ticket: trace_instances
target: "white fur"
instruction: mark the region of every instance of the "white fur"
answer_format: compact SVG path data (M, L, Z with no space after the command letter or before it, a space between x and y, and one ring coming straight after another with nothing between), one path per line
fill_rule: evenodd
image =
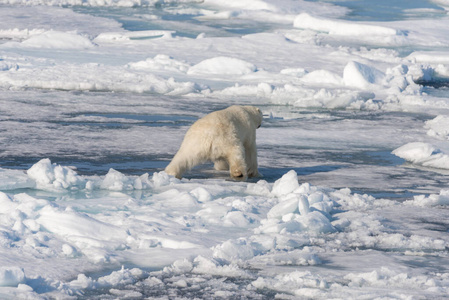
M232 178L245 180L248 177L252 177L261 176L258 172L256 141L256 129L261 126L262 118L262 113L257 107L251 106L239 106L235 105L222 110L213 112L198 120L189 128L179 149L169 165L165 169L166 173L181 179L183 173L197 165L210 161L214 162L215 169L220 170L224 170L229 169Z

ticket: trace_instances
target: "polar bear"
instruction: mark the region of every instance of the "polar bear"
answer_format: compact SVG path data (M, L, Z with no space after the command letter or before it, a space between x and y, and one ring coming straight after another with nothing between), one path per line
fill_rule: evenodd
M244 106L234 105L222 110L213 112L196 121L189 129L186 134L180 148L168 166L166 167L165 172L178 178L181 178L182 174L197 165L210 161L214 162L214 168L217 170L224 170L229 169L232 179L245 180L249 177L255 177L260 176L258 171L256 141L256 129L260 127L263 117L260 109L253 106Z

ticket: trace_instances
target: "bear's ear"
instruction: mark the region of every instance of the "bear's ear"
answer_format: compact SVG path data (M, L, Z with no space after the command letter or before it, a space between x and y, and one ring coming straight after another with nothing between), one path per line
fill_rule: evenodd
M262 119L263 119L263 115L262 111L258 108L256 106L256 109L259 114L261 118L259 125L258 124L257 129L261 127Z

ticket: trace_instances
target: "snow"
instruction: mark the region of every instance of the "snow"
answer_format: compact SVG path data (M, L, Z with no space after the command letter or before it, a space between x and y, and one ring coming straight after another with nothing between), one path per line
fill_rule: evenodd
M415 143L410 143L400 147L399 148L394 150L393 153L394 154L403 158L407 160L410 160L414 162L418 162L424 159L428 158L434 154L435 154L436 150L432 145L426 143L414 142Z
M426 206L445 206L449 205L449 191L447 190L441 190L439 194L432 194L427 197L424 195L415 196L413 200L409 200L404 203L412 205L425 207Z
M63 32L52 31L48 31L41 34L34 35L22 42L22 45L26 47L41 48L72 49L82 49L91 48L95 45L87 38L79 35L75 33Z
M58 165L52 164L49 159L42 159L27 171L29 178L35 180L37 187L41 189L49 188L62 189L66 189L78 186L84 184L83 179L80 178L72 169Z
M377 88L377 85L382 84L382 79L386 76L382 72L376 69L363 64L352 61L347 64L344 70L343 77L344 83L348 86L350 86L358 88L363 89Z
M241 9L256 10L274 10L277 8L273 5L269 5L266 1L254 0L241 1L235 0L228 1L223 5L221 1L213 0L209 0L205 1L206 6L207 5L221 6L235 8Z
M380 13L381 2L361 1L372 14L359 11L321 1L265 0L225 1L132 1L0 0L0 267L0 299L146 298L214 298L411 299L447 297L449 290L448 232L449 108L448 79L449 20L445 1L402 3L389 18ZM230 181L226 172L214 171L211 165L199 166L179 181L162 171L176 152L189 125L209 112L235 104L256 105L264 112L263 125L257 131L260 172L265 176L245 182Z
M394 150L392 153L404 159L412 162L412 163L428 167L438 168L445 169L449 169L449 155L436 148L434 148L431 144L418 142L413 142L402 146Z
M244 75L249 74L256 71L257 67L248 62L239 59L228 57L216 57L209 59L205 60L189 68L190 69L186 72L190 75L217 75L215 74L224 75Z
M425 127L428 128L427 135L437 138L437 139L446 140L449 138L449 117L444 115L439 115L433 119L425 122Z
M380 26L369 25L363 24L355 24L350 22L330 20L321 18L314 17L306 13L304 13L297 16L294 21L294 27L305 29L309 29L317 31L321 31L329 33L331 35L367 36L389 36L400 35L401 33L391 28Z

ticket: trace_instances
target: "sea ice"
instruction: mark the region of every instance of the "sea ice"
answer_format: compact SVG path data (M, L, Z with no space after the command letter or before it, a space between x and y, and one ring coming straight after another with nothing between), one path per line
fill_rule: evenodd
M362 89L367 89L369 90L375 88L382 83L385 76L382 72L372 67L352 61L347 64L344 70L343 77L344 83L348 86L350 86Z
M425 122L425 127L428 128L427 135L432 136L430 137L435 137L441 140L449 140L449 117L445 115L439 115L433 119Z
M297 16L294 21L294 26L298 28L309 29L320 31L328 32L330 34L349 36L389 36L400 35L401 33L394 29L386 27L373 25L359 24L351 22L334 20L324 19L318 17L314 17L306 13L304 13Z
M348 8L318 1L284 0L207 1L63 0L3 0L0 5L0 121L2 166L0 173L0 298L32 299L89 297L138 298L188 297L197 298L445 298L449 292L447 219L448 193L443 168L449 169L448 118L449 107L445 85L449 73L447 49L449 45L448 20L443 9L420 10L420 17L386 22L349 21ZM203 115L232 104L258 104L266 114L257 139L264 178L255 182L236 182L224 180L221 173L195 169L182 181L161 172L190 124ZM447 9L446 1L434 0ZM438 82L443 88L430 87Z
M79 187L84 188L85 180L78 176L72 169L51 163L50 159L42 159L37 163L32 166L27 172L29 177L36 182L37 188L43 189L47 188L62 189L76 188Z
M39 48L72 49L82 49L91 48L95 45L87 38L77 34L68 32L47 31L41 34L34 35L22 42L22 45L26 47Z
M406 160L410 161L415 164L439 169L449 169L449 155L436 148L430 144L426 143L418 142L413 142L400 147L394 150L392 153Z
M189 68L187 73L190 75L243 75L249 74L256 71L256 67L252 64L243 60L229 57L214 57L216 58L207 59Z
M17 286L25 281L25 275L22 269L15 267L0 267L0 286Z

